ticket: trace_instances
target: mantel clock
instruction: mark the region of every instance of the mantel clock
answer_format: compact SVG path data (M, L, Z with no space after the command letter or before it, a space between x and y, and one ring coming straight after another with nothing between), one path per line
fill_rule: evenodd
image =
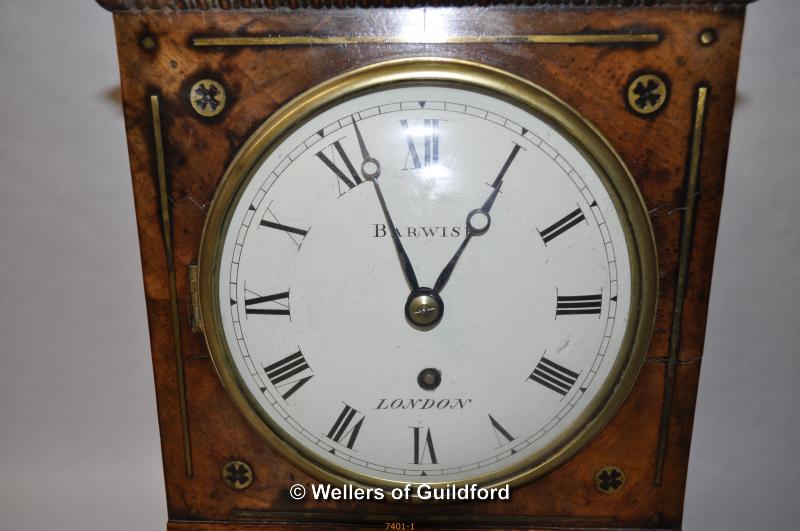
M746 2L650 1L396 2L99 0L114 13L152 346L169 511L168 530L359 528L679 529L743 19ZM414 494L421 484L444 494L474 484L488 494L510 487L510 499L430 501ZM312 491L318 485L349 486L371 494L365 499L318 500ZM387 494L408 484L412 497L397 501Z

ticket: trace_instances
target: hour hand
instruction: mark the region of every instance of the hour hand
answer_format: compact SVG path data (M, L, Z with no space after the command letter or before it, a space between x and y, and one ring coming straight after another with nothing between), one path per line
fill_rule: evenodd
M380 163L374 158L370 156L362 135L359 128L356 120L354 116L351 117L357 139L362 155L362 162L360 170L363 179L368 180L376 179L380 176L381 170Z

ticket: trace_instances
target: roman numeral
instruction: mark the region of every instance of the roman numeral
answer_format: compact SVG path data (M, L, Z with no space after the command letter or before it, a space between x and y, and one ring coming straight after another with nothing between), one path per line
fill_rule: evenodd
M427 455L431 464L438 464L431 433L429 428L424 428L424 436L422 427L412 427L414 443L413 464L422 464Z
M601 294L591 295L565 296L557 295L557 300L556 315L596 314L599 315L602 310L602 292Z
M416 147L412 130L407 120L399 120L404 131L408 148L408 155L406 159L406 165L403 169L418 169L439 164L439 119L424 119L423 123L424 125L424 158L420 159L419 153ZM407 166L410 158L411 167Z
M577 380L580 375L548 359L543 356L539 363L528 378L562 395L566 395Z
M245 289L245 310L246 314L269 315L290 315L288 304L289 291L266 296L261 296L249 290ZM269 308L257 307L266 303L272 303L276 303ZM279 302L285 299L287 303ZM255 296L248 298L248 294ZM279 305L279 308L274 307Z
M352 449L365 418L360 412L345 404L345 406L327 435L328 438L351 449ZM357 415L360 415L360 419L353 424L353 422ZM346 443L342 443L342 439L349 437Z
M299 251L302 242L302 238L307 235L308 230L301 229L280 223L276 215L267 207L264 217L259 224L262 227L283 231L290 240L296 245ZM267 219L269 216L272 220Z
M286 400L313 377L313 374L306 376L295 377L304 373L308 373L312 372L301 351L296 352L264 368L265 373L272 384L277 388L283 389L289 387L282 395L282 399Z
M492 426L495 432L495 435L500 445L501 446L508 443L513 441L514 437L493 418L491 414L488 414ZM506 441L507 442L501 442L501 435Z
M308 231L301 229L281 224L282 223L273 222L263 219L260 222L260 226L271 228L302 236L306 235Z
M586 219L585 218L581 209L577 208L550 226L539 232L545 244L568 230Z
M351 189L362 182L361 178L346 153L338 139L329 146L316 154L316 155L339 179ZM346 167L349 177L335 164L336 156L334 153L338 154L338 157ZM324 152L329 149L330 157Z

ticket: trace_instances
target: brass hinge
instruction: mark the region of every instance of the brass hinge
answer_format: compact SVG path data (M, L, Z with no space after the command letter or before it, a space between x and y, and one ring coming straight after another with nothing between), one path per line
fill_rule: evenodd
M196 333L202 332L204 331L202 315L200 308L199 287L199 269L197 265L188 265L188 271L190 290L190 295L191 313L190 318L192 331Z

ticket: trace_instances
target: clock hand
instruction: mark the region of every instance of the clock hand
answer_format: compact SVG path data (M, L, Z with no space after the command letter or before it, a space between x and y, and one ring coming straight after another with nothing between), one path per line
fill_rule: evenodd
M466 236L458 248L453 256L441 272L434 286L434 291L439 292L445 285L449 279L456 264L473 235L469 228L469 224L468 223Z
M487 232L491 223L490 211L493 205L503 183L503 179L510 166L521 148L519 145L515 144L512 150L492 184L493 190L482 206L469 212L466 219L466 236L451 259L446 265L438 277L432 291L437 293L441 291L448 281L461 255L473 236L478 236Z
M388 226L400 263L402 270L409 285L413 291L419 290L419 286L417 278L410 260L401 242L388 209L378 181L381 173L381 167L379 162L374 158L370 156L355 118L351 117L359 146L362 154L363 160L361 167L362 178L372 181Z

